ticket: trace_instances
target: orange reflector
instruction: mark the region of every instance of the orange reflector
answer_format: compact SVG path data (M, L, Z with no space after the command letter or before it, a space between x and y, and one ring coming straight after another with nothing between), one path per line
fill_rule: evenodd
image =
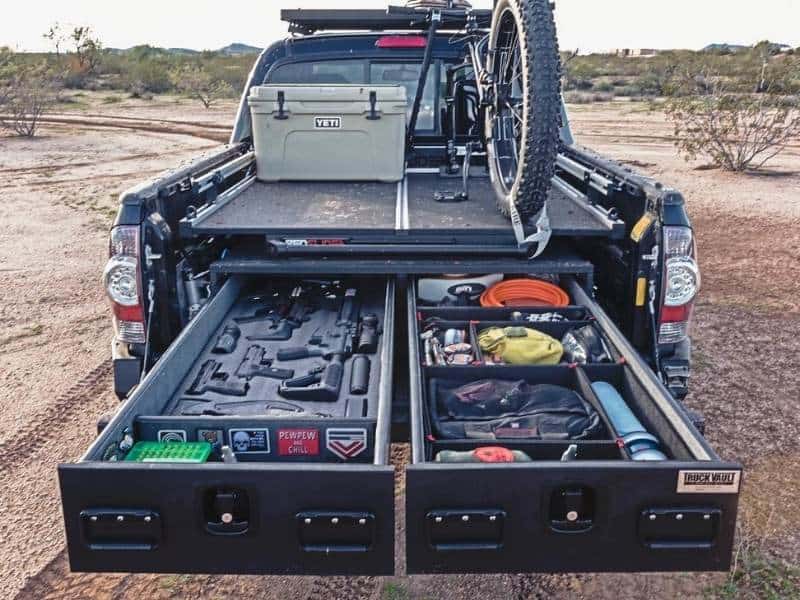
M635 304L637 307L641 307L645 305L646 297L647 281L645 277L640 277L637 281L636 300Z
M630 235L631 239L636 243L640 242L644 235L655 220L655 216L651 213L647 213L640 218L640 219L633 228Z

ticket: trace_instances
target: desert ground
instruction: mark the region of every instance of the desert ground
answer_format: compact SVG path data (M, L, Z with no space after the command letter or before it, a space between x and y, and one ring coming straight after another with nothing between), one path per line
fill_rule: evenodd
M697 230L703 281L694 327L695 369L688 405L707 416L707 437L723 458L742 461L746 467L736 559L738 576L685 574L548 576L544 575L320 578L116 575L71 574L67 564L55 465L77 459L92 440L97 417L118 404L111 391L109 310L99 281L107 254L107 235L121 190L225 141L237 107L232 101L206 111L199 103L168 97L105 103L101 94L88 93L49 115L39 137L33 140L0 136L0 173L3 177L0 207L0 535L0 598L299 598L443 599L611 598L786 597L797 592L800 557L800 418L800 371L797 367L800 326L800 140L761 174L729 174L678 158L665 117L641 104L625 102L572 106L572 125L578 141L684 192ZM398 445L393 452L400 490L407 450ZM398 545L398 573L404 573L403 547ZM402 540L402 514L398 515L398 540Z

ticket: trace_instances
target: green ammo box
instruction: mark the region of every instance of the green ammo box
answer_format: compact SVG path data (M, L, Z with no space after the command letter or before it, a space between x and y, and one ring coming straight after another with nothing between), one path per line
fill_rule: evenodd
M202 463L206 462L211 453L212 447L209 442L137 442L126 456L124 461L143 462L176 463Z

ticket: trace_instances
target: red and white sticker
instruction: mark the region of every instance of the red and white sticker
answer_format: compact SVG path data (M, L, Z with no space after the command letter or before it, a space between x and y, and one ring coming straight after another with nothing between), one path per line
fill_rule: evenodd
M368 445L367 430L362 428L330 428L326 430L326 447L333 453L344 460L349 460L359 455L365 451Z
M320 452L320 433L318 429L279 429L277 433L278 439L278 454L282 456L317 456Z

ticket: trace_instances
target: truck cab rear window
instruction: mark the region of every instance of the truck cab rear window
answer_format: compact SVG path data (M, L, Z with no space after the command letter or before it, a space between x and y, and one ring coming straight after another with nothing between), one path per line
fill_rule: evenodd
M383 62L372 62L364 60L342 60L336 61L327 60L314 62L297 62L280 65L271 70L264 83L308 84L315 85L338 84L366 84L401 85L406 89L409 115L413 104L420 73L421 64L417 63ZM436 114L437 98L437 69L435 65L429 72L425 87L416 129L422 132L432 132L437 130Z

